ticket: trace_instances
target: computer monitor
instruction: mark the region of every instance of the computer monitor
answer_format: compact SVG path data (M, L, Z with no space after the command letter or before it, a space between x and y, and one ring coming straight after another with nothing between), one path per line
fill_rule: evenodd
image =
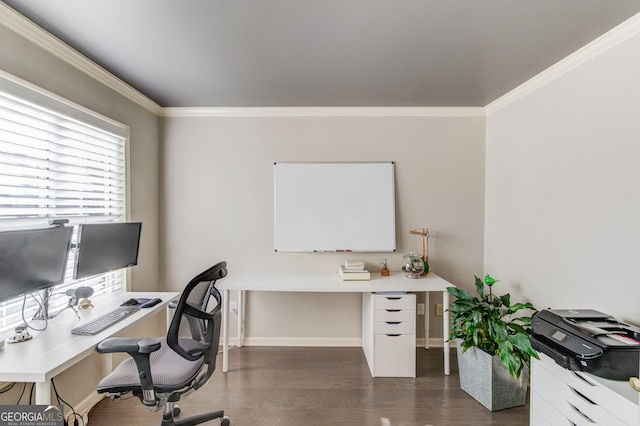
M83 224L79 225L74 273L74 278L78 279L130 266L136 265L138 261L139 244L142 222L125 222L123 223L113 223Z
M51 287L64 281L73 227L53 227L49 228L8 231L0 232L0 301L10 299L20 295Z

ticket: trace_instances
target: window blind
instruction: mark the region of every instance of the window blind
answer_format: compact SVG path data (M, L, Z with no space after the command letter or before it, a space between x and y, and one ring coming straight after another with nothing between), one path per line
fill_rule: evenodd
M69 219L69 227L82 223L121 222L126 221L126 195L127 181L126 152L128 131L126 127L3 73L0 73L0 230L23 229L47 227L52 219ZM123 270L95 276L77 281L72 279L75 254L73 248L69 255L65 281L54 289L50 304L50 312L54 314L68 304L65 289L81 286L92 286L95 294L124 290L126 276ZM9 328L30 319L38 308L38 293L0 303L0 330ZM73 240L76 240L77 230L75 226Z

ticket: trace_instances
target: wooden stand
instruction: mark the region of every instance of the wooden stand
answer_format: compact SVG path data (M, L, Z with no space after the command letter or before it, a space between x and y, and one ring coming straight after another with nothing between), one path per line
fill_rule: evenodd
M423 229L410 230L409 233L413 235L418 235L422 237L422 259L424 263L425 267L424 276L429 272L428 265L428 242L429 232L428 228L421 228Z

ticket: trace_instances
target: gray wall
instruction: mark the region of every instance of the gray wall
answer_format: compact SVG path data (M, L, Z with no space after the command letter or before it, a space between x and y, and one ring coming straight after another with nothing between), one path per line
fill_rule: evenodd
M301 110L300 116L248 117L241 114L228 117L168 117L164 119L163 142L163 275L167 280L167 288L177 290L193 275L220 260L227 260L231 271L334 271L345 258L343 254L313 253L274 253L273 162L354 161L394 161L396 165L398 251L394 254L348 254L349 258L364 259L371 271L379 271L379 263L387 257L391 270L400 271L402 255L413 249L421 252L421 239L409 235L409 229L430 227L431 265L435 273L457 284L472 282L473 275L482 273L484 190L484 116L448 116L399 117L383 116L305 116L309 111ZM249 344L339 344L360 339L360 303L359 295L330 295L251 293L248 298L249 314L246 320L246 334ZM431 322L432 336L443 336L439 317Z
M564 65L556 77L487 117L487 166L485 252L486 270L504 281L505 287L522 298L531 300L539 308L587 308L599 310L625 321L640 324L640 312L637 305L640 283L636 266L640 257L640 156L638 106L640 99L640 34L640 19L636 18L608 38L613 43L605 44L603 40Z

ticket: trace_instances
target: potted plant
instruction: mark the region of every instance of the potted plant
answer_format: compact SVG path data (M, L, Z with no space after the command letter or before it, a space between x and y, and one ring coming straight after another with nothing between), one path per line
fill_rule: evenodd
M529 340L531 316L536 310L530 302L512 304L509 293L499 297L492 292L493 285L499 281L487 274L483 280L475 276L475 284L478 296L474 296L465 290L454 287L447 288L448 293L456 298L451 304L451 328L450 339L456 341L461 388L492 411L523 405L526 401L530 357L539 358ZM530 316L523 315L525 310L532 311ZM487 286L489 293L484 293Z

